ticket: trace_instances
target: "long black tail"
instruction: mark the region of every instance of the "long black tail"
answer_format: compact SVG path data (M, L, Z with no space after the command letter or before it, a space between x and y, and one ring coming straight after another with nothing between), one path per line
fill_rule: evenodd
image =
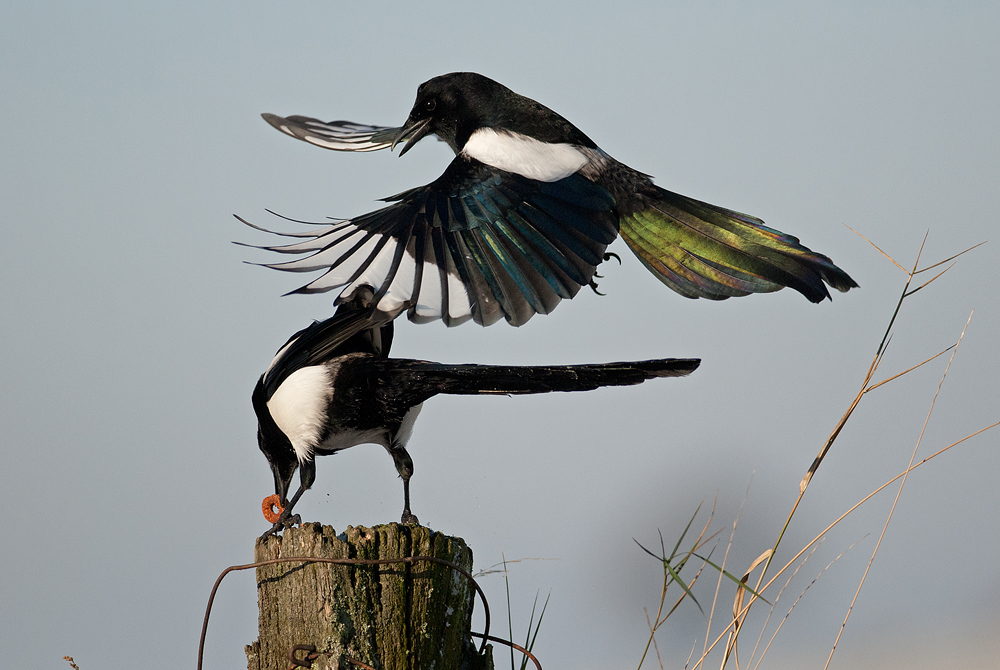
M371 363L385 366L384 371L391 379L385 387L402 390L412 400L423 400L439 393L462 395L485 394L529 394L553 392L587 391L606 386L621 386L636 385L653 378L686 376L699 367L700 359L666 359L598 364L555 366L496 366L471 364L453 365L412 360L390 359Z

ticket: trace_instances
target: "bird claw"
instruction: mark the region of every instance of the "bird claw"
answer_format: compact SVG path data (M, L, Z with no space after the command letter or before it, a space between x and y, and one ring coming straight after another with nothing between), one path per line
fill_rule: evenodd
M622 263L619 255L613 252L605 252L603 256L603 262L609 261L612 258L618 261L619 265ZM592 289L594 293L600 296L605 296L606 294L599 291L597 282L593 279L589 283L589 287ZM603 276L595 272L593 277L597 279L603 279Z
M282 525L276 522L272 525L272 528L265 532L258 538L258 542L266 542L270 536L277 536L278 531L282 529Z
M277 536L278 532L296 525L302 526L301 518L299 514L286 516L283 512L282 514L269 530L264 533L259 537L259 541L264 541L271 536Z

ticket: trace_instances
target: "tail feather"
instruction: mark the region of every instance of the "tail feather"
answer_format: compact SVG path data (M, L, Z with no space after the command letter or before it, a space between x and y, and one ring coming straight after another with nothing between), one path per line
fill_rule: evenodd
M484 394L534 394L539 393L585 391L607 386L621 386L636 385L653 378L687 376L700 365L700 359L671 359L564 366L499 366L468 364L452 365L422 361L393 359L387 360L371 360L370 364L382 367L390 378L383 388L396 389L406 393L408 402L419 402L437 394L467 395Z
M798 239L768 227L760 219L656 188L657 199L648 207L621 217L620 233L637 257L664 283L686 297L718 300L761 292L771 292L790 286L814 303L830 297L825 283L842 292L858 286L853 280L827 257L802 246Z

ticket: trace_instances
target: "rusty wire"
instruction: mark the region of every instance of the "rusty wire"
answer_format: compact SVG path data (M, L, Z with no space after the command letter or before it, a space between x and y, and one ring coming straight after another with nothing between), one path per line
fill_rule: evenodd
M470 632L471 636L484 638L484 642L488 640L509 646L525 655L526 657L530 658L538 670L542 670L542 666L535 656L527 649L517 644L510 641L480 633Z
M295 670L296 667L311 668L313 662L320 656L329 656L329 652L318 652L313 645L298 644L292 646L289 652L289 659L291 663L289 670ZM362 670L378 670L360 660L345 654L343 658L353 665L362 668ZM297 651L306 651L307 655L301 659L297 655Z
M487 639L507 644L514 644L489 637L490 617L489 606L483 591L471 574L458 565L445 559L431 556L416 556L384 559L364 559L313 557L295 557L277 558L248 564L231 566L222 571L212 588L206 609L199 644L197 670L203 670L203 655L209 619L215 596L222 581L230 572L246 570L264 566L290 562L321 563L344 565L380 565L418 562L425 561L447 566L464 576L471 584L479 595L484 607L484 634L469 633L475 636L484 638L479 653L483 654ZM470 599L474 604L475 594L470 594ZM294 658L294 647L290 657ZM361 661L350 660L356 664ZM535 664L540 668L536 659Z
M298 644L292 646L289 651L289 659L291 663L289 670L294 670L298 667L311 668L313 662L320 656L330 656L328 652L318 652L314 645ZM532 660L537 670L542 670L542 666L536 657L527 649L510 641L479 633L469 632L472 636L482 638L486 641L491 641L510 646ZM363 670L376 670L375 668L351 656L344 655L344 659ZM306 656L299 658L297 651L307 651Z
M289 651L289 659L291 663L290 670L292 670L297 667L311 668L312 662L321 655L327 655L322 652L317 652L315 646L303 644L292 645ZM300 659L297 654L298 651L304 651L308 652L306 656Z
M363 670L375 670L377 669L359 660L349 656L345 656L345 659L349 662L359 667Z

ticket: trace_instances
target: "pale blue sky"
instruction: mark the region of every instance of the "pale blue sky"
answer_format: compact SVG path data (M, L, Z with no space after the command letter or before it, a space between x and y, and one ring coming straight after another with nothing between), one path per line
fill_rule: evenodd
M937 260L988 239L939 281L906 302L885 365L886 374L900 371L954 342L973 307L977 310L927 430L923 455L999 419L996 282L1000 168L1000 6L996 3L651 3L620 9L597 3L449 5L240 2L143 4L99 2L8 3L0 12L0 264L3 463L0 478L9 522L0 565L0 656L7 667L66 668L62 655L73 655L83 669L193 667L207 591L223 567L251 560L253 539L267 527L258 506L273 484L257 445L249 392L277 348L295 330L330 313L331 295L280 297L303 280L241 263L268 257L229 242L269 242L231 217L275 225L264 207L301 219L357 215L376 206L375 199L436 179L450 158L446 146L426 141L407 154L336 154L284 137L259 118L261 111L399 126L422 80L454 70L478 70L562 113L610 153L674 191L756 215L837 261L862 288L815 306L790 291L717 303L684 300L656 282L618 241L624 265L604 267L603 299L587 292L521 328L398 324L393 354L452 362L573 363L674 356L703 358L693 377L583 394L517 398L437 398L427 403L412 438L414 511L428 526L467 539L481 569L506 558L545 557L559 560L518 563L509 575L516 627L524 628L535 590L553 593L536 649L545 668L635 668L647 632L642 608L656 605L660 568L633 544L675 539L699 502L718 499L715 526L724 536L747 495L730 562L739 571L769 545L793 502L801 475L856 392L905 277L843 224L851 226L909 265L928 230L925 259ZM1000 652L998 437L987 433L912 474L832 667L981 667ZM852 504L904 468L945 364L942 360L867 397L814 481L783 546L785 557ZM891 503L885 493L830 536L783 597L790 603L824 566L855 543L809 590L764 659L768 668L822 667ZM398 520L402 488L383 449L370 445L319 461L317 483L296 511L337 528ZM256 593L250 574L229 577L219 595L207 646L207 668L244 666L243 645L256 638ZM680 668L705 625L696 607L684 607L658 638L665 663ZM503 581L483 579L496 616L504 612Z

